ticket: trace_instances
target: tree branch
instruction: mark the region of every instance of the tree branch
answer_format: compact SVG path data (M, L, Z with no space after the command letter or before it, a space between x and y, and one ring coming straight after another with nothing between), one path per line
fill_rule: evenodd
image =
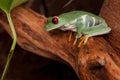
M108 38L107 36L109 43L110 41L111 46L113 46L113 48L118 52L116 53L120 53L120 39L119 41L120 35L119 36L120 32L120 10L119 12L120 8L120 0L115 1L117 0L105 0L105 1L100 13L100 16L103 17L112 29L112 31L108 36Z
M54 30L50 32L47 32L44 28L46 22L46 18L42 15L40 15L28 8L23 7L19 7L15 9L14 9L12 13L12 17L18 37L17 42L23 49L30 51L38 55L52 59L60 61L66 61L75 71L79 78L82 78L82 80L120 80L120 67L119 69L120 64L120 60L117 54L116 53L106 40L101 37L103 36L95 37L91 37L88 41L86 45L80 48L73 46L74 39L75 39L73 35L72 40L71 42L68 42L68 36L67 32L62 31L58 30ZM6 17L1 13L0 16L0 23L8 33L12 36L11 33Z

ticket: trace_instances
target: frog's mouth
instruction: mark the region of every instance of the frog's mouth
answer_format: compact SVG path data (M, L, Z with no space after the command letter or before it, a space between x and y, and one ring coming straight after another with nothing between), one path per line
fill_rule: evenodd
M53 28L55 27L51 28L46 27L48 26L45 27L47 31L50 31L55 29L59 29L63 31L70 31L77 32L77 31L76 27L72 26L74 25L64 26L65 25L57 27Z
M48 27L47 26L45 27L46 31L50 31L56 29L58 29L63 26L55 27L56 28L52 27L54 28Z

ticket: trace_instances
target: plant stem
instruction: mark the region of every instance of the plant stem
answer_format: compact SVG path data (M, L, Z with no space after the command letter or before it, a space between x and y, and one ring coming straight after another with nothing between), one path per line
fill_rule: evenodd
M7 13L7 16L10 27L13 35L13 40L9 53L7 57L7 59L4 70L3 71L2 75L0 80L4 80L6 75L8 71L9 66L13 55L16 44L17 38L16 32L11 18L10 13Z

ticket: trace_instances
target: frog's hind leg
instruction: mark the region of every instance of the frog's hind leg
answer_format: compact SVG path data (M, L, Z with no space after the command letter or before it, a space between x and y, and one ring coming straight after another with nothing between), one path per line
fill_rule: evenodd
M111 29L110 30L110 26L109 28L106 24L100 24L102 25L92 26L86 29L85 30L84 28L82 33L85 35L90 36L88 37L95 36L109 33Z
M81 46L86 44L88 40L89 37L100 35L108 33L111 29L108 27L106 27L102 25L103 26L97 26L93 27L83 30L83 32L81 32L85 35L84 36L80 38L80 43L79 41L78 47L82 47Z
M80 41L78 45L78 47L80 47L86 44L88 40L89 37L100 35L108 33L111 29L109 27L102 25L98 25L93 27L92 26L88 28L83 29L82 32L83 36L81 38L80 36Z

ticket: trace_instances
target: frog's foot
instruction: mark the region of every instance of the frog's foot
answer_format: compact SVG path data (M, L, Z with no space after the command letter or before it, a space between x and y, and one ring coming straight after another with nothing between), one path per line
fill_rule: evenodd
M69 43L72 39L72 32L69 32L68 42L69 40Z
M84 37L83 35L80 39L80 43L79 41L78 47L80 47L86 44L86 43L88 39L88 37L84 35Z

